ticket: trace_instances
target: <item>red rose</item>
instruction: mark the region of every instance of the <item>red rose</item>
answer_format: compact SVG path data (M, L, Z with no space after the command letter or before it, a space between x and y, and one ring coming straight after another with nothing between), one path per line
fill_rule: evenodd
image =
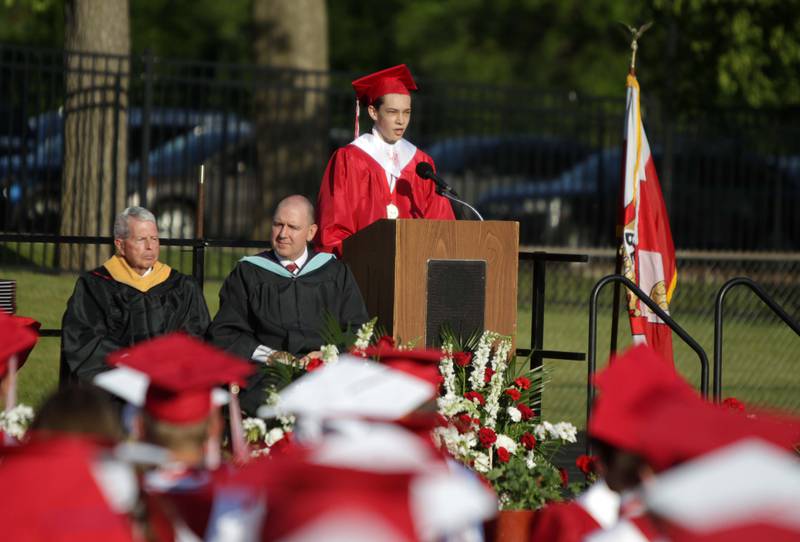
M391 348L395 348L395 342L393 337L386 335L382 335L378 340L376 344L377 347Z
M498 449L497 447L497 453L498 457L501 462L506 463L508 462L510 458L510 454L508 450L507 449L503 447L499 447Z
M524 445L526 449L530 450L534 449L536 444L536 440L534 436L529 432L525 432L520 438L520 442Z
M525 390L529 389L531 385L531 383L529 379L523 376L521 376L514 380L515 385L519 387L520 389Z
M437 412L435 415L435 423L437 427L447 427L449 424L448 420L445 416L440 413Z
M290 452L294 447L294 438L292 432L285 432L283 437L272 445L270 449L270 455L273 456L282 454Z
M484 380L485 384L490 382L492 377L495 373L495 372L492 368L488 367L485 370L484 376Z
M306 365L306 370L307 372L311 372L319 368L325 364L321 358L311 358Z
M484 448L489 448L495 443L497 439L496 434L492 429L487 427L484 427L479 430L478 435L480 441Z
M735 411L743 412L745 411L745 407L744 403L734 397L729 397L723 400L722 405L726 407Z
M522 420L526 421L534 417L534 411L529 407L523 403L520 403L515 406L520 412L522 416Z
M485 399L481 393L472 391L473 392L468 392L464 394L465 398L473 402L473 403L477 401L481 406L485 405Z
M512 388L510 388L506 390L505 389L504 393L512 398L512 400L516 401L520 399L521 395L520 391L516 389Z
M472 423L472 417L465 413L459 415L453 420L453 424L456 428L460 434L465 433L471 429Z
M461 367L465 367L471 363L472 357L472 352L457 352L453 354L454 363Z
M586 476L587 476L595 471L596 458L593 456L589 456L584 454L579 456L576 460L576 465L579 470Z
M569 479L568 474L565 468L561 467L558 468L562 483L562 484L565 488L569 483Z

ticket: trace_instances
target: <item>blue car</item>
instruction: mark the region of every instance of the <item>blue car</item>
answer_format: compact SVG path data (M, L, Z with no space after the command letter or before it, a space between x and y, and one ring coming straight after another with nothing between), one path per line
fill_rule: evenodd
M800 167L793 167L799 162L784 158L764 157L732 148L706 148L702 146L679 145L673 153L671 163L671 186L667 190L664 185L664 154L661 148L653 148L653 156L664 190L674 242L678 248L726 250L797 250L800 246L800 220L794 211L800 203ZM511 185L487 190L478 198L477 205L487 219L519 220L521 224L521 242L528 244L583 247L596 246L612 246L616 243L615 231L621 175L621 149L613 148L594 152L572 167L553 177L519 179Z
M221 184L233 182L252 184L252 175L241 174L241 166L232 154L239 145L254 138L251 124L232 114L216 111L198 111L173 108L159 108L148 110L149 142L146 162L141 160L145 111L135 107L127 111L128 132L127 203L146 205L156 212L164 235L168 237L193 237L195 232L196 186L200 164L207 164L207 179L216 178ZM64 118L61 110L47 112L28 119L26 134L19 135L25 142L0 154L0 230L9 231L53 233L58 231L60 211L64 139ZM239 224L239 231L248 226ZM234 235L240 232L222 232Z

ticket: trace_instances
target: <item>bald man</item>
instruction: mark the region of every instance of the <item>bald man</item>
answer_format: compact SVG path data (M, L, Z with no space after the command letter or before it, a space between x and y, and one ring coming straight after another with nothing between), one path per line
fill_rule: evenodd
M282 200L275 209L271 231L271 250L241 259L221 288L219 310L209 329L210 339L215 345L255 363L296 363L303 365L308 359L319 356L319 349L323 342L321 335L327 314L333 316L343 328L356 328L369 319L362 296L350 270L332 254L311 252L309 244L318 230L314 220L314 207L308 199L297 194ZM253 414L264 401L263 372L257 371L240 395L241 405L246 412Z

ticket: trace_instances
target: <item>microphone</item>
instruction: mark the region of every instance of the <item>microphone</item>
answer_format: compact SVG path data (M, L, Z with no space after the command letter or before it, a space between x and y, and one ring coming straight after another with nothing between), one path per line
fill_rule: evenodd
M458 195L440 176L435 173L431 164L423 161L418 163L416 167L416 174L422 178L432 180L436 185L440 192L449 192L457 197Z
M450 200L455 201L468 208L482 221L484 220L478 211L472 206L459 198L458 194L439 176L435 173L431 164L423 161L418 163L416 167L416 174L422 178L431 180L437 185L437 193Z

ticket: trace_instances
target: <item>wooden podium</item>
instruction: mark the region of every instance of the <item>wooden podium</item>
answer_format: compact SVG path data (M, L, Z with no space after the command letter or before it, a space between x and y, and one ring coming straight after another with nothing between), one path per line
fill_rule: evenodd
M516 331L519 226L517 222L495 221L454 221L411 219L382 219L346 239L343 244L343 261L349 265L362 292L369 313L399 341L415 341L418 346L438 346L440 326L446 324L464 336L475 330L488 329L513 336Z

